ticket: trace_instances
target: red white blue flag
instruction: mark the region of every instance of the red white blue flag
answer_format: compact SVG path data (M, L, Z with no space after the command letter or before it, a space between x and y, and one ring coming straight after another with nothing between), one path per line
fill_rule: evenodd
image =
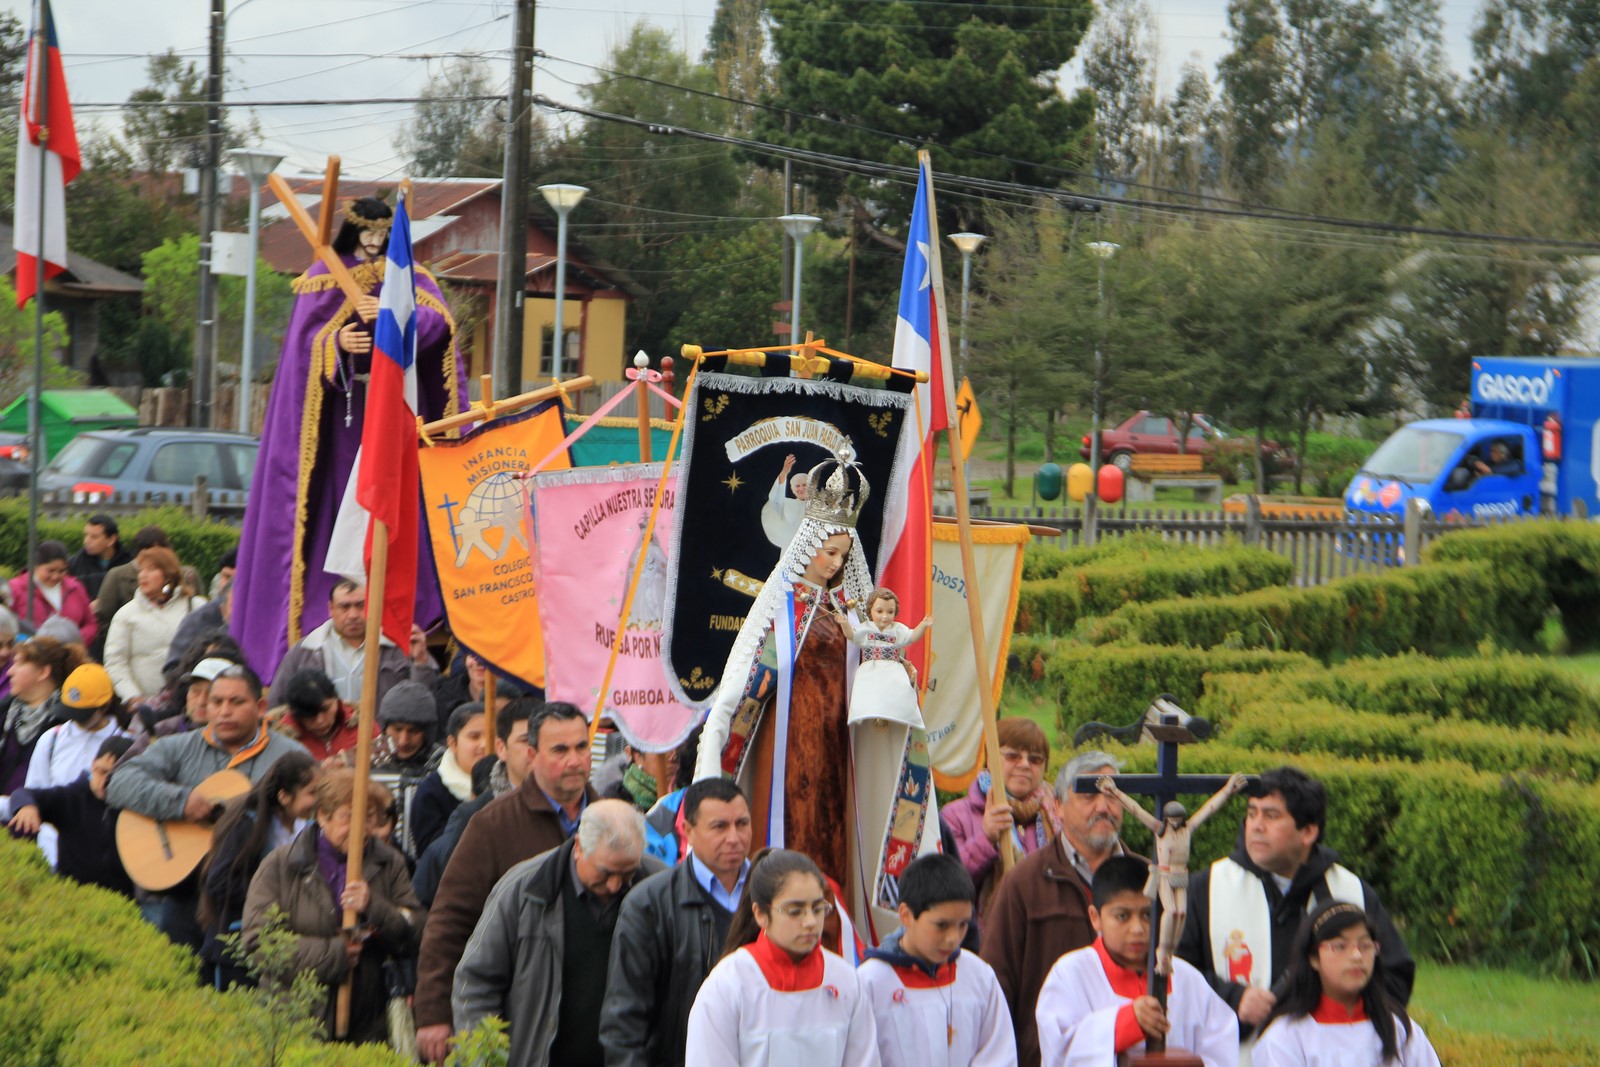
M937 220L934 212L930 160L925 152L920 154L920 173L907 244L892 361L894 368L926 371L930 380L916 387L917 424L908 421L896 467L902 480L889 489L879 582L898 593L902 622L912 627L932 609L932 489L938 435L956 422L948 354L948 341ZM924 681L928 677L926 658L930 642L923 641L905 650Z
M47 279L67 269L65 188L81 171L81 160L60 51L48 0L37 0L28 48L15 177L14 246L17 253L16 288L19 308L35 295L39 257L44 259ZM43 220L43 249L40 245L41 215Z
M370 381L356 481L356 502L376 521L386 525L388 549L382 620L382 633L402 648L408 648L414 611L418 545L419 476L417 423L418 389L415 365L417 338L415 285L408 207L403 191L395 208L374 333ZM371 549L374 527L369 524L365 551L370 587Z

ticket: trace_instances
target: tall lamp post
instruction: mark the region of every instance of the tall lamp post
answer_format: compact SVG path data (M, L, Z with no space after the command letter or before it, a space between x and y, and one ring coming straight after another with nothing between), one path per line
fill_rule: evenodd
M586 187L569 184L550 184L537 187L558 217L558 241L555 282L554 339L551 357L551 376L560 379L565 346L563 315L564 311L565 279L568 216L589 191Z
M1107 325L1104 280L1106 262L1119 250L1120 245L1110 242L1099 241L1089 243L1087 248L1098 259L1098 299L1101 321L1101 329L1096 341L1094 356L1094 377L1092 385L1092 417L1090 466L1092 475L1087 499L1089 532L1085 542L1092 544L1095 539L1098 496L1098 478L1101 461L1101 425L1103 417L1102 381L1104 366L1104 348Z
M800 335L803 249L803 239L822 221L818 217L805 214L787 214L779 218L787 235L792 239L794 245L793 280L791 307L791 344L800 344L802 339Z
M252 411L251 387L255 370L254 353L256 301L256 264L258 259L261 188L282 160L282 155L258 149L233 149L227 154L250 184L248 231L249 260L247 265L245 317L238 392L236 428L241 432L250 433L250 418Z
M969 309L971 266L971 259L973 255L987 238L983 235L971 232L962 232L949 235L949 239L962 254L962 293L959 350L959 364L956 370L957 385L966 372L968 350L967 341L967 324Z

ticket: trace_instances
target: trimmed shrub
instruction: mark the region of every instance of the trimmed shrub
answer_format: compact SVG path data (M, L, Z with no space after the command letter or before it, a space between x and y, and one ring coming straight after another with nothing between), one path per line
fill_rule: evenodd
M140 527L156 524L165 530L180 560L195 567L207 582L218 571L218 562L225 552L238 545L240 528L216 521L196 521L184 508L169 507L147 509L131 515L117 517L122 539L128 542ZM27 565L27 504L25 499L0 500L0 565L20 569ZM86 508L84 515L63 519L40 519L39 538L61 540L72 553L82 547L82 525L93 508Z
M196 960L142 920L131 901L101 889L76 885L51 873L30 842L0 839L0 898L6 902L6 921L0 924L0 1020L0 1063L57 1067L138 1067L153 1064L181 1067L266 1063L265 1052L256 1045L264 1027L260 1008L242 993L220 994L197 985ZM342 1067L399 1067L407 1061L383 1047L312 1043L290 1046L282 1063Z
M1600 642L1600 528L1589 522L1525 521L1451 533L1429 544L1424 557L1432 562L1474 562L1492 574L1514 569L1527 569L1537 574L1562 618L1568 637L1575 645L1593 646Z
M1058 699L1058 721L1063 739L1070 739L1079 726L1092 720L1125 726L1143 712L1154 698L1168 692L1186 709L1196 713L1205 691L1208 672L1275 672L1315 666L1315 662L1301 655L1249 650L1210 650L1142 645L1096 647L1062 641L1046 654L1045 683Z
M1437 1024L1426 1012L1416 1012L1442 1063L1457 1067L1574 1067L1600 1063L1600 1043L1578 1037L1521 1039L1454 1031Z
M1184 748L1180 765L1184 773L1256 773L1290 761L1326 784L1330 801L1325 842L1341 856L1341 862L1372 883L1416 953L1435 958L1530 963L1562 975L1600 978L1600 926L1593 903L1594 886L1600 883L1600 787L1481 772L1442 758L1423 763L1305 753L1287 760L1281 751L1238 747L1230 737ZM1237 798L1195 833L1193 870L1233 851L1245 805ZM1156 746L1101 746L1128 759L1128 773L1153 772ZM1128 845L1148 854L1151 837L1130 818L1123 822Z
M1309 589L1265 589L1230 597L1208 597L1130 605L1089 625L1083 635L1090 643L1132 642L1212 648L1224 646L1305 652L1325 661L1357 655L1390 655L1411 650L1441 654L1475 646L1486 638L1506 647L1528 646L1541 625L1550 601L1548 591L1532 571L1512 567L1498 573L1465 563L1424 566L1349 578Z
M1118 537L1104 537L1096 545L1065 548L1039 543L1030 543L1024 551L1023 581L1030 581L1054 578L1070 568L1079 567L1112 559L1172 550L1176 547L1155 533L1136 533Z
M1022 582L1015 630L1034 633L1066 633L1082 618L1108 615L1126 604L1184 597L1231 594L1287 584L1293 573L1289 560L1266 550L1235 545L1217 548L1175 546L1066 568L1056 578Z

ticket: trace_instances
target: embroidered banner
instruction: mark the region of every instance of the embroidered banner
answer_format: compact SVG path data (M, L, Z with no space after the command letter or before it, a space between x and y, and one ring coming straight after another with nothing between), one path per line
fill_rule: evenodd
M884 521L885 490L891 484L896 451L910 406L909 395L830 380L748 376L701 371L686 398L677 501L678 516L666 597L665 668L679 701L698 710L709 704L750 604L804 517L804 476L848 437L872 489L856 528L870 569L876 574ZM848 363L835 365L841 376L848 375Z
M444 440L418 450L424 509L442 596L451 630L459 643L499 671L537 688L545 685L545 660L531 554L524 522L526 495L520 475L559 445L565 435L558 401L548 401L520 414L491 421L458 440ZM562 453L549 466L564 470L570 463Z
M699 718L696 712L678 702L662 670L662 637L675 487L669 484L648 543L643 533L658 491L661 464L628 464L535 475L529 482L540 602L543 610L547 700L572 702L589 714L596 706L620 620L623 639L603 710L633 747L650 752L670 751L680 745ZM627 620L620 618L629 584L642 555L644 561Z
M983 763L983 723L957 529L953 523L935 522L933 529L932 578L934 616L928 682L922 707L937 788L965 792ZM973 527L973 546L984 631L992 665L994 702L1000 700L1020 589L1024 549L1032 537L1026 525L986 524Z

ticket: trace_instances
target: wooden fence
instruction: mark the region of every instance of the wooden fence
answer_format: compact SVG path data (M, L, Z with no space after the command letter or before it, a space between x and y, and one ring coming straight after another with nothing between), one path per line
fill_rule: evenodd
M1321 516L1264 516L1253 496L1244 514L1173 509L1103 509L1086 523L1085 508L996 507L973 505L972 516L1057 528L1061 536L1035 539L1062 547L1078 547L1099 538L1120 537L1133 533L1152 533L1176 544L1218 546L1231 538L1267 549L1292 561L1295 586L1314 586L1343 577L1421 562L1421 549L1438 536L1460 529L1522 521L1538 516L1523 516L1442 521L1412 506L1405 516L1359 514L1336 518ZM1583 521L1586 516L1570 516L1567 521Z
M195 519L210 519L235 524L242 522L247 494L239 491L215 491L208 488L204 476L198 476L192 490L175 490L170 492L122 493L103 494L93 493L75 493L69 490L43 490L39 495L41 515L55 519L101 513L120 518L150 508L175 506L188 509Z

